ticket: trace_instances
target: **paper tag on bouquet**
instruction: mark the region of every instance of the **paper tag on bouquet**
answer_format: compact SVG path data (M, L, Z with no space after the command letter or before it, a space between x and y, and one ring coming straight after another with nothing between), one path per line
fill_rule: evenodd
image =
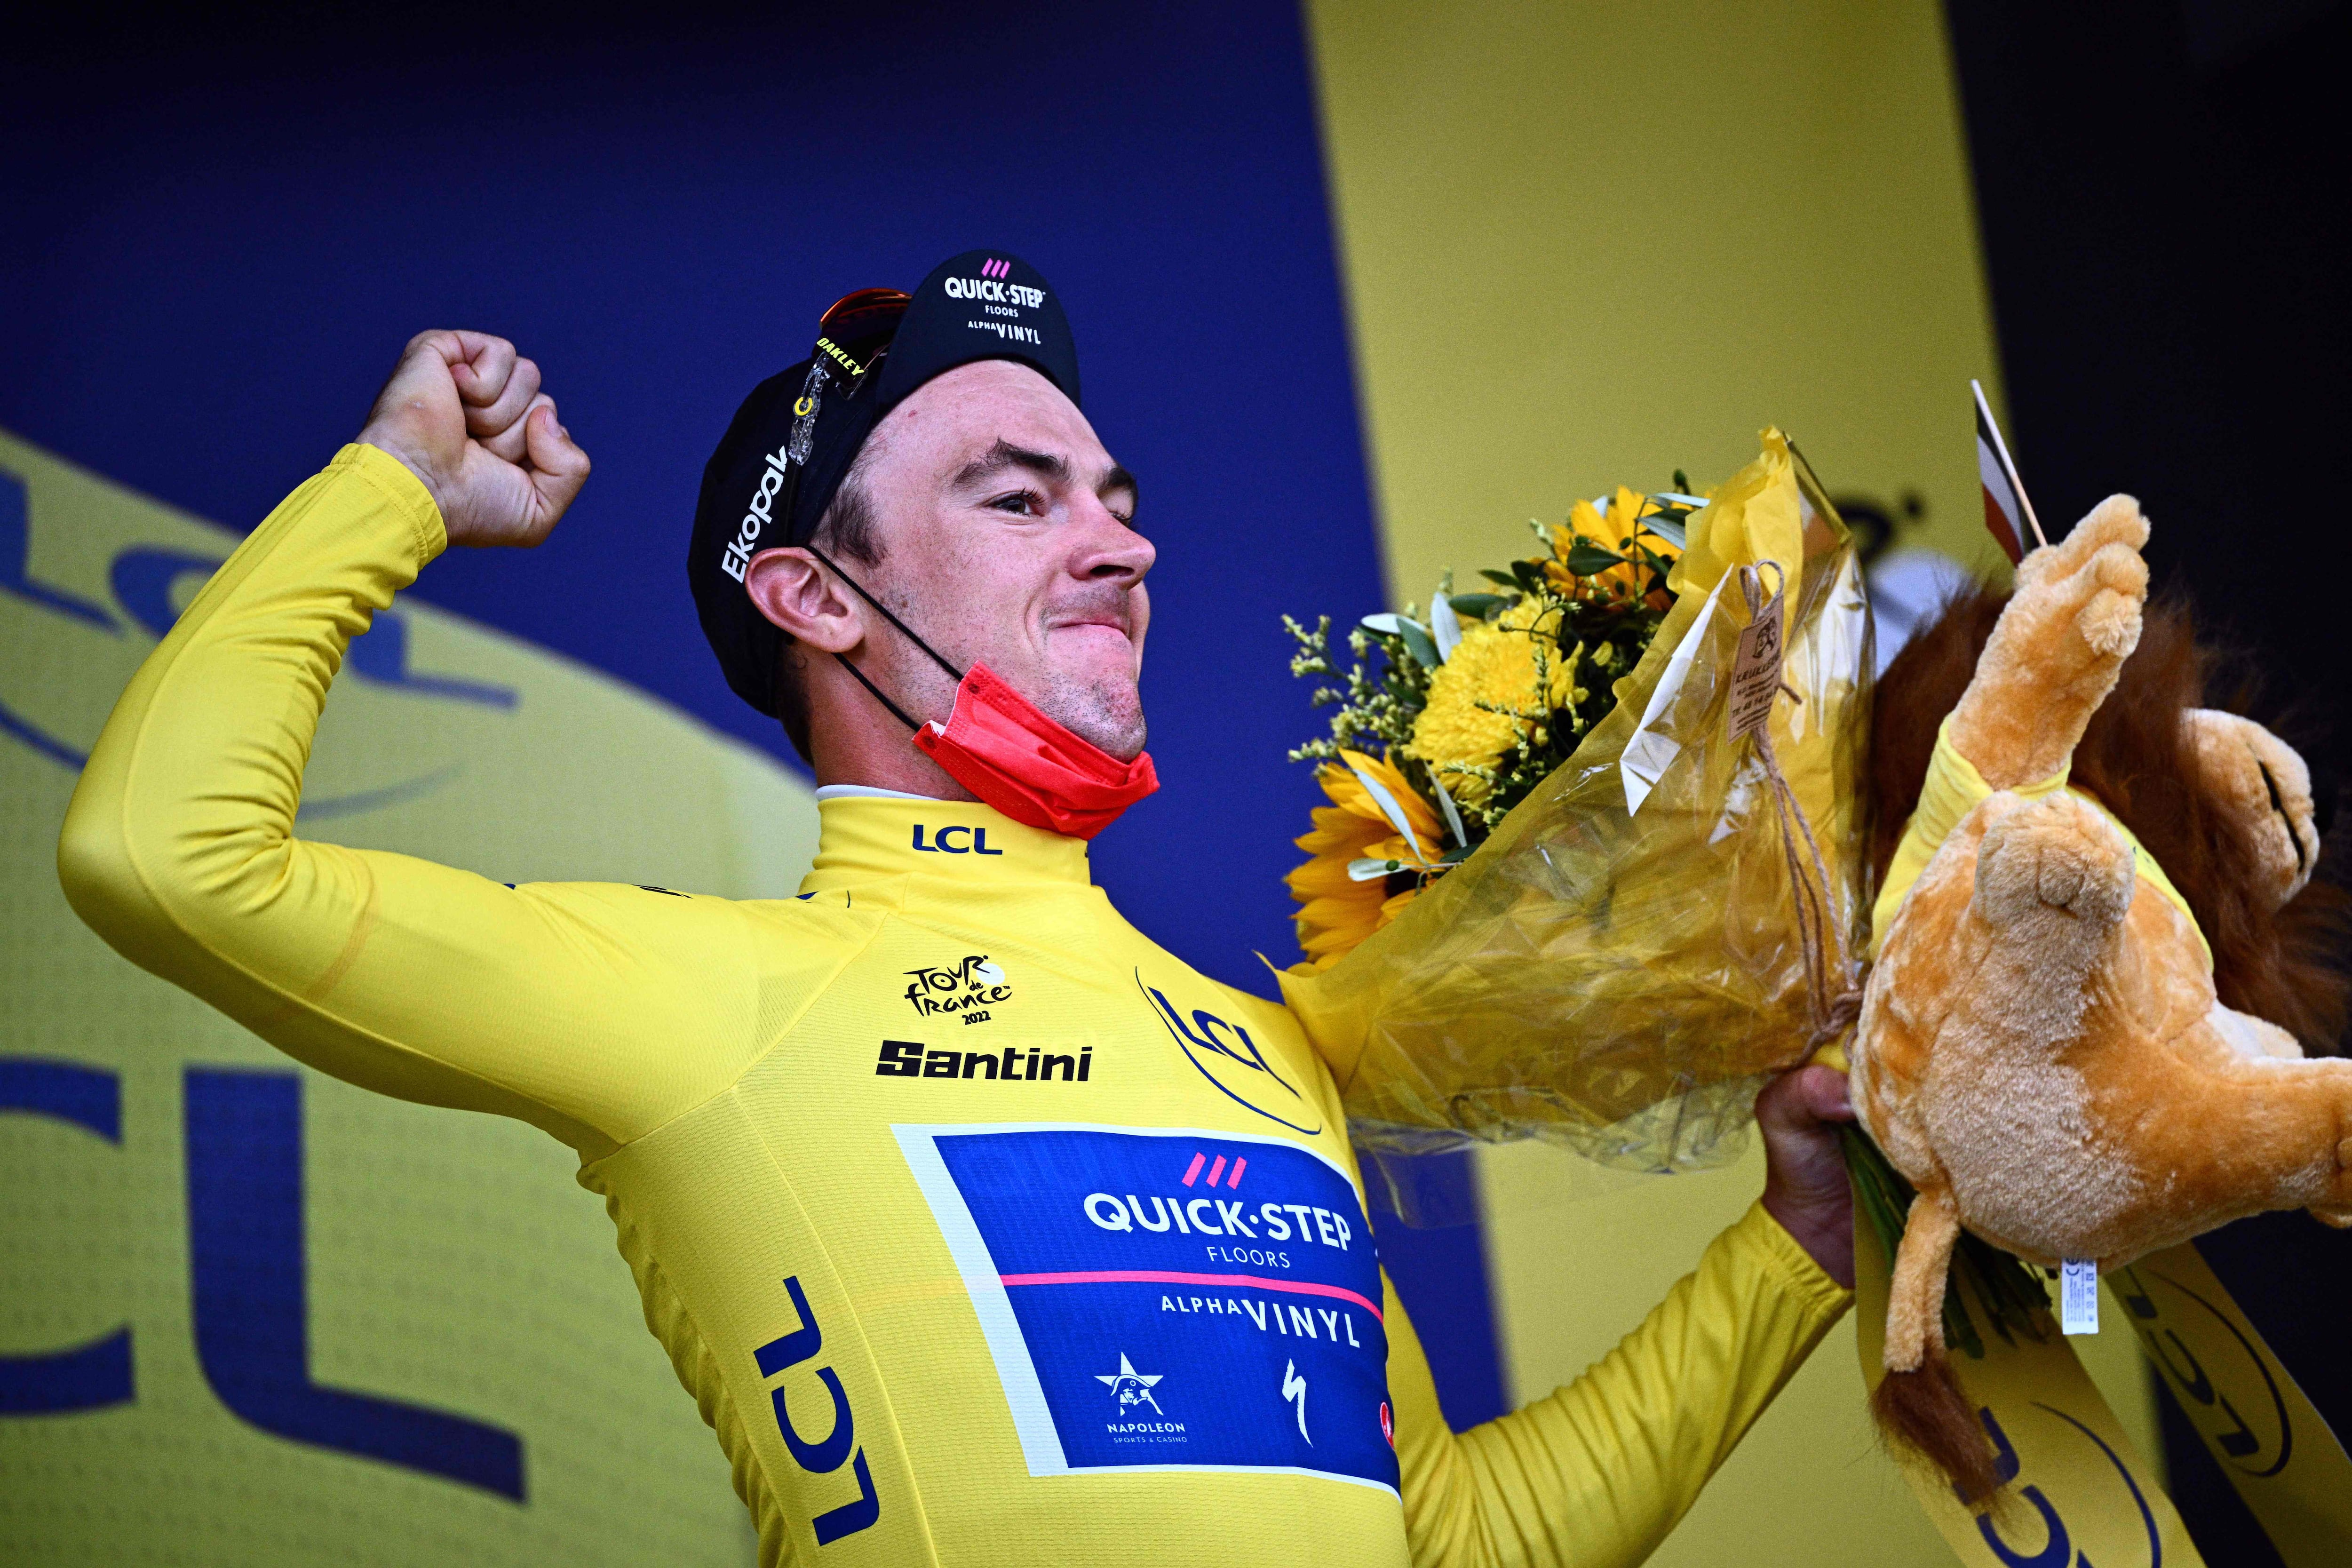
M1730 680L1728 709L1729 737L1735 743L1761 729L1769 720L1782 680L1784 593L1776 592L1758 611L1750 625L1740 632Z

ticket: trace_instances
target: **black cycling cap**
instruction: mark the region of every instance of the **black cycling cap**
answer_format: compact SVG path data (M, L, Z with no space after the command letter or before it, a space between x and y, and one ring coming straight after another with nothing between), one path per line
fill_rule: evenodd
M1080 385L1074 342L1061 304L1034 268L1003 251L974 250L940 264L911 295L874 288L845 296L824 313L812 356L759 384L744 402L706 467L688 549L688 571L700 622L731 689L761 712L776 716L773 673L785 636L750 602L742 580L751 557L770 547L806 544L869 433L890 410L928 381L960 365L991 358L1028 363L1076 404Z

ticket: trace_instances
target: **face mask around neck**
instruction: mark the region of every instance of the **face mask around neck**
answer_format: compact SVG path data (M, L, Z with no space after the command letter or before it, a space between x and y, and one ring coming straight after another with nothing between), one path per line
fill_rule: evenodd
M1132 805L1160 787L1148 752L1124 763L1038 710L982 664L976 663L962 676L948 723L927 722L914 731L913 744L977 797L1016 822L1068 837L1090 840Z
M1160 784L1148 752L1123 763L1044 713L981 662L960 673L853 578L813 548L811 552L918 647L960 682L948 722L916 723L844 655L835 656L867 691L912 731L912 743L965 789L1013 821L1039 829L1088 841Z

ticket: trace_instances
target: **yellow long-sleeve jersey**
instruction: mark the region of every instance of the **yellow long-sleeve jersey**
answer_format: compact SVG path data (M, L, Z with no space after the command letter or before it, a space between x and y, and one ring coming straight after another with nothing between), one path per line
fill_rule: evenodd
M346 645L446 542L430 496L396 460L355 445L280 506L203 591L120 701L79 787L60 846L73 906L116 948L321 1070L403 1099L523 1118L579 1152L581 1183L605 1197L654 1331L719 1437L758 1527L763 1563L1622 1563L1647 1554L1848 1300L1759 1209L1724 1234L1640 1330L1569 1389L1457 1437L1445 1426L1414 1334L1380 1269L1331 1078L1284 1009L1206 980L1133 931L1089 882L1085 844L1027 829L982 806L872 797L825 801L821 852L798 897L742 903L629 885L507 885L409 858L295 840L291 829L312 733Z

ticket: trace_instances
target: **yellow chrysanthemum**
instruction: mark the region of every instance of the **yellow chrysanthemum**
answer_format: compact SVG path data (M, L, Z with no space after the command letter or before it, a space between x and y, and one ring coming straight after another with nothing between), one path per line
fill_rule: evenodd
M1544 563L1546 576L1557 592L1568 596L1629 598L1636 593L1648 574L1630 564L1611 567L1601 573L1580 578L1569 572L1564 562L1579 539L1616 553L1627 554L1637 541L1670 563L1680 555L1679 546L1635 522L1648 499L1622 485L1611 499L1606 518L1591 500L1576 501L1566 526L1548 530L1554 559Z
M1367 937L1393 920L1419 891L1418 884L1391 895L1385 876L1358 879L1350 874L1351 864L1361 859L1394 860L1409 869L1429 867L1441 849L1444 831L1431 807L1391 764L1356 752L1342 752L1344 763L1326 763L1316 774L1332 805L1313 810L1314 829L1294 841L1312 858L1285 879L1298 908L1295 919L1300 946L1308 957L1294 972L1313 973L1329 967ZM1397 829L1356 770L1380 783L1413 830L1421 853Z
M1488 786L1482 778L1446 770L1451 765L1493 766L1515 742L1518 733L1512 714L1547 711L1569 701L1573 688L1567 658L1552 641L1557 621L1540 603L1527 599L1493 620L1468 626L1449 658L1432 676L1426 705L1416 718L1407 753L1428 765L1457 802L1475 804L1485 799ZM1538 647L1549 671L1549 694L1538 692Z

